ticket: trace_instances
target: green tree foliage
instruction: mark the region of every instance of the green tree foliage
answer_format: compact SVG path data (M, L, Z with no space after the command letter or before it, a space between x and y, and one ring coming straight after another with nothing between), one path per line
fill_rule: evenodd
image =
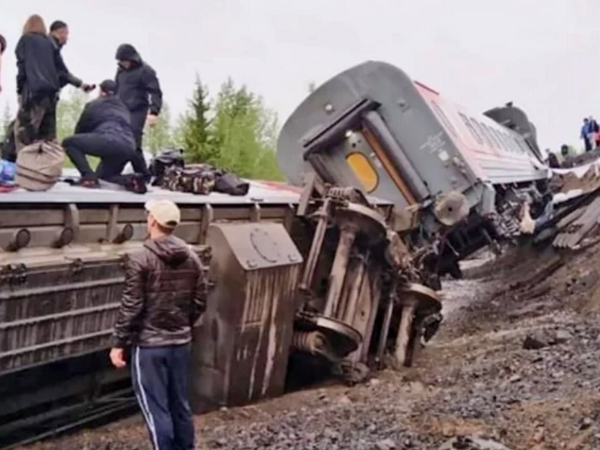
M154 154L167 147L179 146L185 149L186 160L191 163L204 162L235 173L244 178L279 180L284 179L278 166L275 153L278 126L276 114L265 106L262 98L248 90L246 86L236 86L230 78L223 84L214 101L210 101L207 89L197 77L195 88L187 110L180 118L177 126L173 128L170 111L166 103L154 127L146 130L144 142L145 149ZM63 91L57 110L57 133L60 140L73 134L76 124L85 105L92 97L72 88Z
M208 97L208 89L202 83L198 76L196 79L194 92L192 98L189 102L188 109L181 118L176 134L178 143L186 152L186 159L192 162L213 162L219 160L219 153L218 149L215 145L211 131L211 103Z
M0 125L0 140L3 140L6 136L7 131L9 126L11 122L14 118L9 105L7 104L4 109L2 119L2 121Z
M171 115L169 106L165 103L163 103L162 111L158 117L156 122L153 127L149 127L145 132L143 145L144 149L154 155L156 155L161 150L173 146L174 142L173 128L171 122Z
M57 106L57 136L59 141L73 134L78 120L86 103L91 100L91 96L78 89L70 87L62 91L60 99Z
M241 177L258 179L283 180L276 159L275 150L278 127L275 113L266 108L262 98L249 91L246 86L237 87L230 78L222 86L212 106L208 101L206 89L198 81L190 108L182 123L185 148L189 162L202 162L214 165L225 170L233 171Z

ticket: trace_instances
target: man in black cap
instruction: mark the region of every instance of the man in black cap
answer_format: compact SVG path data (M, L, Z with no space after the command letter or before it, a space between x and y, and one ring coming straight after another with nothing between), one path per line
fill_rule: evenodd
M117 92L123 102L131 113L131 122L137 149L141 154L144 128L146 124L153 126L162 108L162 91L155 71L150 65L143 61L137 50L131 44L122 44L117 48L116 57L119 66L116 74Z
M6 40L0 33L0 94L2 91L2 85L1 74L2 60L2 56L5 50L6 50L7 44Z
M81 175L80 185L93 188L99 187L99 179L119 184L134 192L145 193L146 189L142 174L146 167L142 155L137 152L129 112L116 93L116 83L111 80L105 80L100 85L100 93L99 98L87 103L76 126L74 135L64 139L62 144L69 158ZM90 155L100 158L100 163L95 173L91 168L85 155ZM135 174L129 176L120 174L128 161L132 164Z
M67 24L60 20L56 20L51 24L49 36L58 51L60 52L69 39L69 30ZM95 86L90 84L85 83L80 79L72 74L67 68L65 64L63 69L66 69L65 78L62 82L63 86L67 84L71 85L77 88L81 89L85 92L89 92L95 88Z

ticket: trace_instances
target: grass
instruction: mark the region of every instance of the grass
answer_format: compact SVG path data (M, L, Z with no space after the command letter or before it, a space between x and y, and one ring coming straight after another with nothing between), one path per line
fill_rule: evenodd
M88 160L92 169L96 169L99 163L99 158L91 156L87 156ZM73 164L69 158L65 158L64 167L67 168L74 168Z

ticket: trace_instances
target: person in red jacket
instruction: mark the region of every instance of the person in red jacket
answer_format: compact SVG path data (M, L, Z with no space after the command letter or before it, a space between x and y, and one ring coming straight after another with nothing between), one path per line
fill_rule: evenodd
M2 56L5 50L6 50L7 44L6 40L0 33L0 94L2 91L2 85L1 74L2 60Z

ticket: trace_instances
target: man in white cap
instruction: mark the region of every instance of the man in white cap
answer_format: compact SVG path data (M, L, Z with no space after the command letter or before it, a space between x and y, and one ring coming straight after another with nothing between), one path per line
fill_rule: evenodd
M155 450L192 450L195 444L193 420L188 398L188 377L190 362L190 345L192 338L192 329L205 310L208 287L206 269L196 254L192 252L184 241L174 236L173 232L182 219L179 208L170 200L150 200L145 205L149 238L141 249L128 255L125 267L125 280L122 299L114 331L115 343L109 355L114 367L121 368L125 366L124 348L130 344L132 350L131 367L132 382Z

